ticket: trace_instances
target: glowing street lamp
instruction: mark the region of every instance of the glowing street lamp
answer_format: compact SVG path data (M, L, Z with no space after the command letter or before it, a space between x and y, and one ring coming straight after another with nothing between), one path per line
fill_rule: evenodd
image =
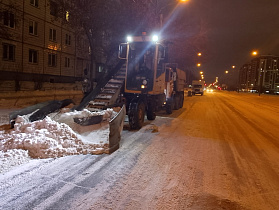
M199 53L196 55L200 56L203 54Z
M203 71L200 71L201 76L203 73Z
M237 67L233 65L232 67L233 69Z
M255 56L259 53L257 51L253 51L252 54L254 56Z
M201 65L202 64L198 63L197 66L200 67Z
M228 74L229 72L230 71L226 70L225 73Z

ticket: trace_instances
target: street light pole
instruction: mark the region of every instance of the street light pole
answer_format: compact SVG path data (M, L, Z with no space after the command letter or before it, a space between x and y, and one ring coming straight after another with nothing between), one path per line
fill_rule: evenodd
M260 64L260 67L258 71L259 71L259 75L258 80L259 78L258 86L259 84L258 92L259 90L259 96L260 96L262 89L262 74L261 70L262 68ZM257 56L258 55L258 51L253 51L252 54L252 56ZM261 65L261 61L260 59L260 63Z
M163 24L163 14L162 13L158 16L160 16L160 27L162 30Z
M259 97L261 95L262 87L262 74L260 72L259 79L260 79L259 84L260 82L259 87Z

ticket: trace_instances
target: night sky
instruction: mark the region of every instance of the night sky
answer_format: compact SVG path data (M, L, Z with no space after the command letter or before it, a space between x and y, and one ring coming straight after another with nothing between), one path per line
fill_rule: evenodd
M202 52L205 57L201 68L199 69L205 71L205 80L212 83L217 75L221 79L228 76L224 74L225 70L232 70L231 66L234 65L236 66L235 72L244 64L248 62L253 58L251 55L251 51L257 49L260 55L273 54L279 56L279 0L189 0L186 11L195 19L203 19L206 23L207 48L205 52Z

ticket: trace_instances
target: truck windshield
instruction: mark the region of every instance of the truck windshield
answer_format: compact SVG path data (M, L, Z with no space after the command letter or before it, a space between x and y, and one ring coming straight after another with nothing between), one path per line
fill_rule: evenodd
M147 86L146 84L148 90L152 90L153 85L154 71L154 62L155 48L156 46L151 44L148 42L134 42L136 43L131 43L129 46L128 58L127 65L128 65L127 74L126 88L132 90L140 90L143 83L143 79L147 81Z

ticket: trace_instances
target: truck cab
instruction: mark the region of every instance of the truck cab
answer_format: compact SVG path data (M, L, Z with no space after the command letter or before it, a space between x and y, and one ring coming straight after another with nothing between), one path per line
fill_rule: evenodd
M192 83L192 95L200 94L202 96L204 92L204 81L202 80L193 80Z

